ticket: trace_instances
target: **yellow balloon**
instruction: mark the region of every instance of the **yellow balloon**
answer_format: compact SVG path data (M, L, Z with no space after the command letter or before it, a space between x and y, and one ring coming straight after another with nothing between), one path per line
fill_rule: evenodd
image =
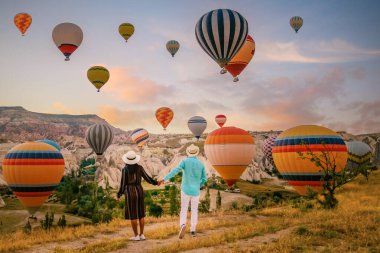
M129 38L133 35L134 31L134 26L132 24L128 23L124 23L119 26L119 32L120 34L125 40L127 42Z
M89 68L87 72L87 76L89 80L98 90L99 93L100 88L108 81L110 76L109 71L105 68L101 66L94 66L90 68Z

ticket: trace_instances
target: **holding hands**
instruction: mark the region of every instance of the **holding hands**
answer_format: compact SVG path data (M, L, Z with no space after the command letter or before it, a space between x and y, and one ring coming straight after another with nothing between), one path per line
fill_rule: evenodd
M165 181L163 180L159 180L157 185L160 186L160 185L165 183Z

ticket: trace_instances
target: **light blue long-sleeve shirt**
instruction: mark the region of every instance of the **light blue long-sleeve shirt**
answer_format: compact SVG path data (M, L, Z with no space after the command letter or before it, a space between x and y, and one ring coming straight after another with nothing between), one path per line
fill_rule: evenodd
M200 187L204 185L207 181L207 177L204 165L202 162L195 157L189 157L182 160L179 165L164 177L164 180L167 181L176 175L181 171L183 172L182 177L182 185L181 187L183 192L188 195L195 196L199 196L200 192Z

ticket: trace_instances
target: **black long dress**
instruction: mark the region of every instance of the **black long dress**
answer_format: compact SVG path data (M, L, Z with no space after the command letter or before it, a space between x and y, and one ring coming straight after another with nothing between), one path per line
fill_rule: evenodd
M157 185L157 181L153 179L147 174L142 166L137 164L132 165L126 165L122 170L122 177L120 187L118 194L119 196L125 193L125 219L133 220L136 219L140 219L145 217L144 194L143 188L141 184L141 178L143 178L149 183L153 185Z

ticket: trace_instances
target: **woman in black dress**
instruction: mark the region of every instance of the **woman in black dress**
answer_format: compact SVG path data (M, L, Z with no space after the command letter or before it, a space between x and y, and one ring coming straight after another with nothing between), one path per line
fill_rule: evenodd
M147 174L142 166L137 164L141 157L133 151L129 151L124 155L123 155L122 159L126 164L122 171L122 175L120 187L117 197L120 198L125 193L125 219L130 219L133 230L135 236L129 239L136 241L145 240L144 231L144 220L145 214L144 197L144 193L143 188L141 184L141 178L143 178L149 183L153 185L158 185L157 181L153 179ZM138 220L140 227L140 235L138 232Z

